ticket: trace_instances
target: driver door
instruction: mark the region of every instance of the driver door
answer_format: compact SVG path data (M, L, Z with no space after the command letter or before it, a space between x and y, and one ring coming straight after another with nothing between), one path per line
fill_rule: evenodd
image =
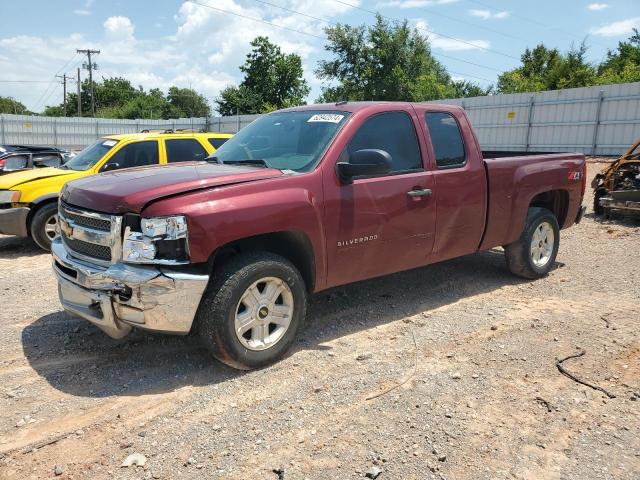
M363 149L380 149L390 154L392 161L392 171L387 174L363 178L355 178L352 184L340 184L336 176L325 180L325 216L328 262L328 287L416 267L427 263L434 243L435 207L433 191L434 185L432 173L425 167L426 149L415 112L410 107L404 111L384 112L370 116L364 120L349 141L338 161L347 161L353 152Z

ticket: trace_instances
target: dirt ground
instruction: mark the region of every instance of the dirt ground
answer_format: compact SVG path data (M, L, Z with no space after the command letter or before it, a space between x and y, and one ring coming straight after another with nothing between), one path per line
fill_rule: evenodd
M640 288L640 220L599 220L592 217L591 192L587 193L588 214L580 225L562 232L557 267L546 279L530 282L509 275L500 249L321 293L312 299L307 326L289 357L268 369L241 374L212 360L193 338L137 334L117 343L89 324L60 312L49 256L20 240L1 236L0 240L0 479L51 478L74 478L173 479L178 478L271 479L341 479L373 477L379 468L379 479L639 479L640 473L640 344L638 332ZM615 399L559 374L555 361L584 350L585 355L562 363L571 373L610 392ZM145 467L121 468L122 461L133 452L146 456ZM377 398L368 399L405 380L403 385ZM604 165L589 164L590 177Z

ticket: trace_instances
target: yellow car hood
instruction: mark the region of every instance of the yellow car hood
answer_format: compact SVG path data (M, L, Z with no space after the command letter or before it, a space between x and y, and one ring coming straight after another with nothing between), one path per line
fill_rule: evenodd
M55 168L37 168L39 169L34 169L11 173L0 176L0 190L5 190L12 189L25 183L44 178L48 178L60 176L78 175L78 171Z

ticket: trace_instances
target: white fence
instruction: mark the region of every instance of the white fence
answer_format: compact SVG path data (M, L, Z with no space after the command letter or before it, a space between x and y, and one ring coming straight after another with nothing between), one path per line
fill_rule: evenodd
M435 102L459 105L465 109L477 134L483 150L569 151L576 151L591 155L619 155L640 137L640 82L633 83L518 94L499 95L446 100Z
M435 102L461 105L467 111L483 149L488 150L567 151L576 151L592 155L620 155L640 136L640 82L633 83L530 93L514 94L443 100ZM259 116L245 115L225 117L193 118L170 120L125 120L82 118L63 118L1 114L0 119L0 144L42 144L73 148L79 148L89 144L99 137L110 134L139 132L144 129L201 129L220 132L235 133Z

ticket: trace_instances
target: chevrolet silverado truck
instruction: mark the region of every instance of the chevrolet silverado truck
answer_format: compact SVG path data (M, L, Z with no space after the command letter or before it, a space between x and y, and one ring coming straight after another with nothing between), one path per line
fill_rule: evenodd
M561 231L580 221L584 209L585 163L583 154L516 154L512 152L482 152L464 110L455 106L398 102L343 103L289 108L260 117L224 144L206 161L117 171L70 182L63 189L59 206L59 236L53 240L52 251L63 309L87 319L115 339L126 336L132 328L175 334L197 333L216 358L237 369L261 368L285 354L303 323L308 295L328 288L418 267L502 245L508 270L529 280L544 277L554 266Z
M7 174L0 177L0 234L13 235L21 237L31 237L41 249L48 251L57 228L58 195L64 184L68 181L112 170L116 170L138 166L171 163L205 158L210 155L232 135L221 133L176 133L172 131L114 135L103 137L57 168L39 168Z

